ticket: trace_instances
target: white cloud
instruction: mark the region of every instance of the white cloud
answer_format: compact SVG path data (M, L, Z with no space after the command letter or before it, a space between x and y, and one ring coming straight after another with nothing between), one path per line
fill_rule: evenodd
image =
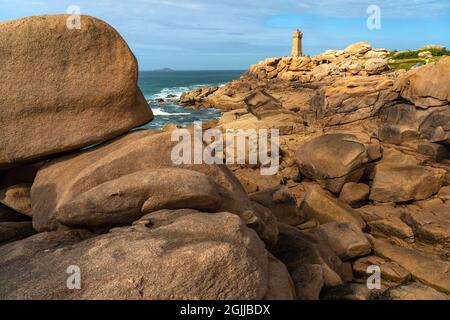
M78 5L83 13L99 17L114 26L130 44L131 48L139 54L146 55L148 51L156 50L176 54L181 50L197 55L207 53L226 56L230 54L250 55L281 54L286 46L286 55L289 51L290 33L292 26L270 27L265 22L268 17L292 15L338 18L361 18L364 26L367 15L366 10L370 4L380 5L382 18L410 18L437 17L449 13L450 0L401 0L397 1L387 0L124 0L0 0L0 18L10 18L47 13L65 13L68 5ZM350 36L357 34L357 30L350 30L345 34L336 34L335 30L324 30L313 21L308 24L302 19L298 27L307 29L306 42L317 50L322 47L343 46L352 40Z

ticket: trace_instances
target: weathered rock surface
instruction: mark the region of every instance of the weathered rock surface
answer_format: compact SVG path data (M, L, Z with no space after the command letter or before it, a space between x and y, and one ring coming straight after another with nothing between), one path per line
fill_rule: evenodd
M297 202L294 196L289 193L286 187L276 187L267 190L251 194L250 199L257 202L266 207L269 208L277 219L278 222L283 223L294 226L297 226L305 222L305 218L297 205Z
M220 88L216 87L200 87L202 88L198 88L191 92L187 93L187 92L182 94L179 100L179 103L188 107L197 106L204 101L205 98L212 94Z
M417 238L435 244L440 244L446 248L450 248L450 205L443 204L424 209L425 210L412 206L407 208L402 216L402 220L406 222L414 231Z
M446 201L450 200L450 185L448 186L442 187L438 195L438 196L441 200Z
M450 113L448 106L431 107L427 109L422 108L403 102L394 102L393 104L388 103L379 110L379 118L381 121L378 131L378 135L381 140L386 143L390 143L399 145L409 141L413 141L422 139L421 143L434 142L443 142L448 141L450 129L449 125Z
M367 150L364 145L359 142L354 135L346 134L327 134L310 140L304 143L297 151L295 157L301 173L306 176L313 179L329 190L335 193L339 193L346 182L358 182L364 172L364 165L368 160Z
M423 46L418 49L419 50L438 49L437 50L447 49L446 48L446 47L441 45L429 44L424 46Z
M409 283L411 284L397 286L390 288L383 293L379 298L381 300L418 300L449 300L449 297L446 295L429 287L419 283Z
M432 161L439 162L446 161L444 160L450 159L450 150L443 145L438 143L427 142L423 142L418 145L417 151L421 154L429 157Z
M413 229L400 218L398 217L388 217L388 218L376 220L368 222L368 224L371 233L380 235L380 233L388 237L401 239L409 243L415 242L415 235Z
M107 140L151 120L153 115L137 85L137 62L127 45L117 32L109 25L93 17L81 16L82 28L70 30L65 26L70 15L47 15L4 22L0 24L0 51L4 52L0 65L1 81L0 90L3 94L0 99L0 126L2 130L0 141L0 167L16 166L22 162L69 150L76 149Z
M419 58L431 58L433 56L431 52L429 51L421 51L423 52L419 52L418 55Z
M336 285L342 283L342 280L338 274L342 262L334 253L327 243L323 241L319 236L313 233L306 233L287 225L279 224L279 240L273 252L276 257L285 264L292 277L296 291L298 299L303 299L314 300L320 298L318 296L323 285Z
M371 190L370 199L379 202L404 202L414 200L421 200L426 199L439 192L440 188L442 187L445 171L428 167L415 165L406 165L391 163L379 163L375 169L375 175Z
M262 176L259 170L257 171L250 168L241 168L233 171L233 173L242 185L247 193L263 192L280 186L282 181L281 177L277 175L273 176Z
M30 194L31 184L18 184L20 185L15 185L2 190L0 190L0 202L12 209L24 215L31 216L31 211Z
M345 261L358 257L365 256L371 252L372 248L370 243L360 228L350 222L334 222L325 224L318 227L320 235L324 237L330 247L337 255L341 259Z
M114 180L106 182L86 192L64 205L58 208L58 221L65 225L72 227L100 227L122 225L130 223L145 214L162 209L172 209L189 208L207 211L217 211L221 205L221 200L218 188L214 181L204 174L189 170L174 168L156 169L144 170L120 177ZM96 207L92 208L94 202Z
M352 207L355 208L363 206L368 200L370 192L370 188L366 184L349 182L344 185L340 194L339 199L348 204Z
M367 42L358 42L350 45L345 48L344 51L345 52L353 54L364 54L371 50L372 48L372 46Z
M409 243L415 242L415 237L413 229L403 221L403 215L405 212L405 208L399 207L394 207L388 204L383 205L370 205L362 207L357 210L368 224L370 233L379 236L394 238L398 238Z
M373 76L362 75L346 77L339 77L335 79L330 83L322 88L311 102L317 114L317 119L322 126L327 127L342 125L350 125L353 127L360 122L378 117L380 111L385 107L396 102L399 98L399 94L392 90L394 82L396 78L395 73L384 75L371 75Z
M377 239L373 239L374 252L377 255L395 262L405 269L409 271L414 279L432 287L437 290L450 295L450 266L444 261L434 259L431 257L409 248L405 248L392 244L385 240Z
M450 110L449 105L440 111L439 109L432 112L420 125L419 130L423 138L427 139L432 142L446 142L450 145Z
M296 300L296 293L293 281L287 270L286 266L272 255L268 252L268 288L266 293L264 297L265 300Z
M292 279L295 287L296 295L298 300L319 300L320 293L324 285L323 270L321 265L317 264L307 264L303 265L299 265L292 269L291 274Z
M364 69L370 74L379 74L385 70L389 70L389 66L386 60L382 58L369 58L364 64Z
M0 222L0 245L3 245L5 243L18 240L23 239L32 235L36 233L32 226L31 221L23 221L21 222Z
M354 280L354 275L351 263L349 262L344 262L341 266L340 271L339 269L339 274L344 282L346 283L351 282Z
M380 126L378 132L378 136L380 140L386 143L397 144L401 144L407 141L416 140L418 139L419 135L418 131L413 128L409 125L388 124L384 124Z
M248 96L244 101L246 105L249 112L258 118L258 120L282 113L286 113L293 114L282 107L281 103L276 99L263 90L261 90L254 93Z
M382 258L375 256L367 256L369 257L364 257L357 260L353 263L353 270L356 275L365 278L369 277L367 271L370 266L376 266L380 267L381 272L381 276L383 279L397 283L406 283L410 281L411 276L410 272L409 272L397 264L391 261L388 261Z
M76 237L54 232L40 234L22 241L11 243L0 248L0 297L8 299L263 299L267 293L270 297L286 297L292 294L288 286L282 294L269 285L269 276L274 273L269 270L269 257L263 243L252 230L246 227L238 216L228 213L202 213L192 210L181 210L175 211L163 210L149 215L138 221L132 227L118 228L107 234L81 241ZM80 290L68 290L66 286L66 269L71 265L78 265L82 274ZM288 284L288 276L285 272L281 280Z
M365 223L358 212L353 209L348 205L333 197L331 194L317 186L313 186L307 193L300 207L302 211L308 217L313 217L323 224L331 222L352 222L361 229L364 229Z
M91 149L50 162L39 170L31 190L31 196L33 216L33 226L39 231L55 230L60 224L78 228L90 228L99 229L125 225L146 214L161 209L171 209L188 208L209 211L228 211L239 215L256 230L261 237L271 243L276 241L276 220L267 208L254 206L239 183L225 165L174 165L172 158L172 150L178 143L171 141L171 133L143 130L133 132L110 142Z
M450 82L448 75L450 72L450 57L444 57L434 64L429 64L422 67L410 70L400 77L395 84L395 90L399 92L403 98L412 102L418 107L425 108L448 105L450 101Z
M224 131L231 129L232 130L254 130L259 133L259 130L267 130L274 129L278 130L280 136L298 133L304 131L304 126L302 118L295 114L286 110L278 112L261 111L260 116L264 113L264 117L260 119L255 115L243 109L237 109L223 114L218 127ZM258 114L258 111L254 111L255 114Z
M398 218L400 219L405 210L400 207L396 207L388 204L383 205L367 205L360 208L355 209L362 217L366 222L370 222L380 220L391 218Z
M321 64L312 69L312 76L318 81L322 80L325 77L329 75L332 71L332 67L330 64L324 63L326 64Z

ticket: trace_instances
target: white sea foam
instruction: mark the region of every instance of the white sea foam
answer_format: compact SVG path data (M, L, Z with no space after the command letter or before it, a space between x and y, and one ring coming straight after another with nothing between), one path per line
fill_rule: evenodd
M162 89L159 93L154 94L152 97L152 99L164 99L168 96L170 95L174 95L175 96L174 99L178 99L180 98L182 93L190 90L190 88L188 87L174 87L172 88L166 88Z
M196 85L178 87L164 88L159 92L151 96L151 99L155 100L156 99L165 99L170 95L174 95L173 99L178 99L180 98L182 93L185 92L191 91L201 87L209 86L211 85L205 84L200 84ZM219 86L223 86L226 84L222 84Z
M152 108L152 111L155 116L175 116L186 115L190 115L190 113L172 113L166 112L161 110L161 108Z

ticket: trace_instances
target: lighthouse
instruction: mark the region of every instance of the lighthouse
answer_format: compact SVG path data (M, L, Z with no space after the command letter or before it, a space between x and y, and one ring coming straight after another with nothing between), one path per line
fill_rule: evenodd
M292 57L301 57L302 55L302 43L303 33L299 30L297 28L297 30L293 32L292 52Z

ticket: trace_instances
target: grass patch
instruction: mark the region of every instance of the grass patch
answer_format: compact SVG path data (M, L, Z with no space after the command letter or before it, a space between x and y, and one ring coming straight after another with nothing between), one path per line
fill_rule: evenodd
M404 52L399 53L391 52L387 59L390 66L391 70L395 70L404 69L408 70L415 66L420 66L425 65L429 63L435 62L442 58L442 57L447 55L450 56L450 51L443 49L431 49L427 50L420 50ZM419 58L418 54L423 51L429 51L433 53L433 57L429 58Z
M418 54L425 51L429 51L432 55L434 57L438 57L448 55L450 55L450 51L445 48L440 49L436 49L435 48L431 49L413 50L401 52L393 51L388 55L388 58L397 59L410 59L419 58Z

